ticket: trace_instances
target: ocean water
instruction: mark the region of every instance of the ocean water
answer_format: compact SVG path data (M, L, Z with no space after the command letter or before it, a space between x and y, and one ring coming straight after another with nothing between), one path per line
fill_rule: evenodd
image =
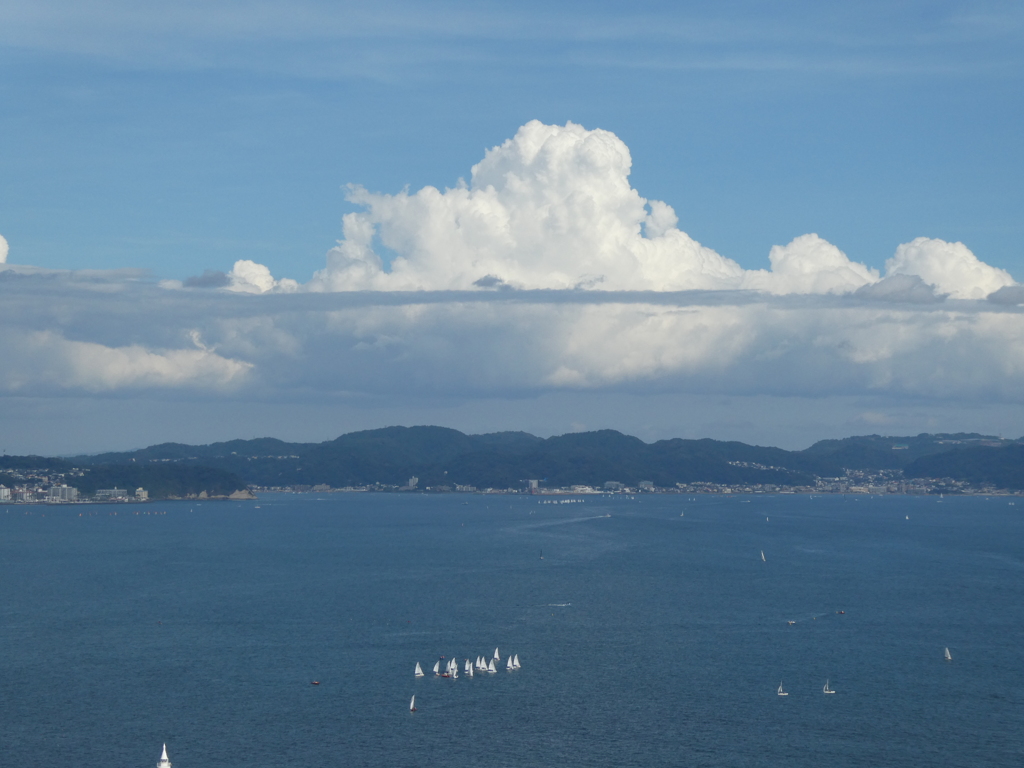
M494 767L501 766L1024 766L1024 505L1007 499L838 496L686 496L587 497L575 504L540 504L535 496L265 495L259 502L31 508L0 506L0 766L153 767L165 741L175 768L385 766ZM522 670L448 681L429 674L438 657L490 655L519 654ZM413 679L417 660L429 676ZM821 692L827 678L836 695ZM780 680L790 696L776 696ZM415 693L419 712L407 711Z

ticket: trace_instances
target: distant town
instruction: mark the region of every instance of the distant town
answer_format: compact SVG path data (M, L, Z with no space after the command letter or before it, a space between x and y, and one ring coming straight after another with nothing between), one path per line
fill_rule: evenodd
M0 455L0 504L142 503L159 499L253 499L257 493L465 493L549 495L583 494L946 494L1019 495L1024 493L1024 441L976 434L925 434L908 437L863 436L821 441L801 451L710 440L671 439L650 443L610 430L542 438L519 432L470 435L442 427L392 427L346 434L325 443L300 444L265 438L196 446L168 443L130 452L61 458Z
M469 485L453 485L420 486L418 477L411 477L405 485L373 484L335 488L328 485L249 486L252 493L316 493L401 492L446 493L518 494L546 496L662 493L667 494L825 494L982 495L1022 496L1024 491L999 488L989 484L976 485L951 478L903 478L898 470L873 473L854 470L839 478L818 478L813 485L786 486L771 484L737 484L706 482L678 483L669 487L661 487L645 480L631 486L615 481L608 481L598 486L576 484L562 487L543 487L540 480L525 480L522 487L498 488L479 488Z

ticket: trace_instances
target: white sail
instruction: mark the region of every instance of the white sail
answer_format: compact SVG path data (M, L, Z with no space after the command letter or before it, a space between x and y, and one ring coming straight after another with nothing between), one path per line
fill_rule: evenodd
M493 658L489 663L488 668L488 672L491 673L496 673L496 669Z
M761 553L761 557L763 562L766 562L765 556L762 549Z
M777 695L782 696L788 696L788 693L783 691L783 687L781 681L780 684L777 690Z
M413 695L410 702L410 712L414 712L417 711L415 704L415 695Z
M515 654L514 659L513 665L515 669L520 669L520 663L518 658L518 654Z
M948 648L947 646L944 651L944 656L945 660L950 661L952 660L952 657Z
M835 691L829 688L829 681L827 680L825 685L823 688L823 693L828 694L833 694L836 692Z
M511 672L514 668L513 660L511 656L507 659L506 669Z
M435 664L433 668L433 671L435 675L440 675L440 660L438 660Z
M157 765L157 768L171 768L172 764L168 757L166 746L164 743L161 757Z
M469 673L471 671L472 667L471 663L469 659L466 659L465 662L464 667L464 671L465 673Z
M493 660L498 661L500 661L499 649L496 646L493 656Z
M457 679L458 675L457 664L453 665L453 666L450 674L453 679Z
M415 677L420 677L424 676L424 673L419 662L417 662L415 668Z
M473 667L468 665L467 670L468 675L471 679L473 676Z

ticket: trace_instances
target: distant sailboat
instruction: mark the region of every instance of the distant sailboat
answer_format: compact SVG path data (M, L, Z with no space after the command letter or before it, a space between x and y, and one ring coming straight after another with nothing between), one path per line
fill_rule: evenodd
M500 661L499 649L496 646L493 656L493 660L498 661Z
M467 673L470 678L472 678L474 674L473 669L472 665L468 666Z
M787 696L790 695L786 692L784 692L783 687L781 681L780 684L777 690L777 695L780 696Z
M830 690L828 678L823 688L823 693L828 694L833 694L836 692L835 691L831 689Z
M171 768L172 764L168 757L167 753L166 744L163 744L163 748L162 755L157 765L157 768Z
M763 562L766 562L765 556L762 549L761 553L761 557Z
M412 712L416 712L417 710L416 706L415 705L415 695L413 695L410 702L409 711Z
M509 671L513 671L514 669L513 659L512 657L508 657L506 665L506 670Z
M422 670L421 666L418 661L415 666L415 677L420 677L424 676L424 672Z
M948 648L947 646L944 650L944 657L946 661L952 661L952 657Z
M450 674L451 679L457 679L458 677L458 666L457 664L453 664Z
M470 673L471 675L472 669L472 665L469 659L465 659L464 668L464 672L466 673Z
M515 654L513 663L513 667L516 669L520 669L521 667L518 657L518 654Z
M433 668L433 671L436 677L440 675L440 660L438 660L435 664Z
M490 673L496 673L496 669L493 658L489 664L487 670Z

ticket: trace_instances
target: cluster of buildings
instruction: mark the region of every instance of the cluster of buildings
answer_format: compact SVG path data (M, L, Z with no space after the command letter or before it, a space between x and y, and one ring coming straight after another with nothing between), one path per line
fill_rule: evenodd
M37 503L52 504L84 502L88 501L105 503L112 502L143 502L149 499L148 491L140 486L132 494L126 489L100 489L90 498L82 497L78 488L62 483L47 486L27 484L9 488L0 483L0 503Z
M946 478L904 478L900 470L881 470L875 472L848 470L842 478L816 478L813 485L792 486L775 484L698 482L678 483L669 487L658 487L653 481L643 480L635 484L608 481L599 486L573 485L562 487L542 487L540 480L526 480L519 488L480 488L470 485L445 485L418 487L418 478L412 476L406 485L372 484L337 488L324 484L263 487L251 486L253 492L406 492L419 490L437 493L486 493L542 495L563 494L627 494L650 493L705 494L904 494L916 495L937 494L1020 494L1020 492ZM759 466L755 468L775 469Z

